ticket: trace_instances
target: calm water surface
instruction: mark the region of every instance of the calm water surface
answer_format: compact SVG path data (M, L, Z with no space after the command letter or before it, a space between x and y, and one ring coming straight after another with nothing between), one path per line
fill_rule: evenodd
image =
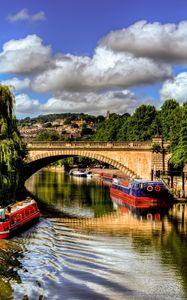
M35 174L26 183L27 188L37 197L42 214L40 221L10 240L0 240L0 299L69 299L73 300L84 299L187 299L187 205L177 205L165 212L158 211L154 214L149 212L132 211L128 208L119 206L110 199L109 186L103 184L98 180L92 180L72 178L59 172L51 172L45 170Z

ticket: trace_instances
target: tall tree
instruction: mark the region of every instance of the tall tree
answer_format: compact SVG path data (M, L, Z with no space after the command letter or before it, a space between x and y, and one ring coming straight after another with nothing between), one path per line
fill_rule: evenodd
M176 109L179 108L179 104L176 100L172 99L169 99L165 101L161 108L161 113L160 118L161 116L162 135L164 139L165 140L170 139L172 134L173 119L175 114Z
M23 168L24 164L23 160L26 154L26 146L22 143L21 138L19 132L17 128L16 119L13 113L14 97L7 86L0 85L0 192L1 200L6 197L7 192L14 191L21 185L23 177Z
M128 121L127 132L126 136L128 141L132 140L137 141L143 141L150 140L155 133L155 128L153 125L157 114L156 109L154 106L150 105L145 105L143 104L136 109L134 113Z
M105 119L105 121L101 123L101 124L98 128L94 136L93 137L94 140L103 141L116 141L118 132L121 127L123 123L123 116L122 116L114 113L110 115L109 119Z
M183 105L182 110L181 129L180 128L179 138L179 142L176 146L173 151L172 159L171 160L175 168L176 167L183 167L186 163L187 165L187 103L186 101Z

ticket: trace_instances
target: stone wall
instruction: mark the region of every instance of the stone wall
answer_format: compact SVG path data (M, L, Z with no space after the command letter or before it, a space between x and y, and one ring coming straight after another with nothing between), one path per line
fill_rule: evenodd
M107 143L103 142L99 143L93 142L85 142L87 143L79 142L67 142L62 143L56 142L56 143L43 142L41 143L33 143L28 145L29 153L28 162L35 162L43 160L45 165L45 159L54 157L55 161L57 157L61 158L67 156L72 156L76 155L88 157L96 159L100 161L105 162L112 165L120 170L125 174L133 178L138 177L140 178L151 179L152 169L154 168L162 170L163 163L162 162L162 155L159 153L152 153L151 143L137 143L133 142L129 143Z

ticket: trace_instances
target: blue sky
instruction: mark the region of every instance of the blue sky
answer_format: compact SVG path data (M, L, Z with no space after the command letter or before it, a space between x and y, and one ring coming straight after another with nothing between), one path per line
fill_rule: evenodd
M186 16L187 6L187 0L159 0L155 1L147 0L94 0L40 0L36 1L18 0L1 2L0 19L0 82L14 87L16 103L15 112L18 118L35 116L39 114L71 112L83 112L97 115L104 114L108 110L119 113L132 112L142 103L153 104L159 108L167 98L174 98L182 104L187 98L187 20Z

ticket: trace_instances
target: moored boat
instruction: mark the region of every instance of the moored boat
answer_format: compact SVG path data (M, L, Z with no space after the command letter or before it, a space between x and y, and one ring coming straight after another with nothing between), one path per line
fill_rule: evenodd
M91 171L83 170L70 170L69 175L75 176L78 177L90 177L88 178L92 177L92 172Z
M26 199L27 200L17 202L6 207L0 209L0 238L8 238L12 236L16 230L23 227L32 220L36 219L40 217L40 212L37 205L36 201L30 198Z
M162 181L158 181L138 180L139 179L131 180L127 180L122 182L115 179L112 184L110 188L110 193L112 198L114 198L119 201L124 202L132 206L137 207L143 208L144 207L152 207L157 205L164 206L171 200L171 195L169 191Z
M100 172L101 179L105 181L112 182L112 181L114 177L114 175L112 174L110 174L102 172L101 174Z

